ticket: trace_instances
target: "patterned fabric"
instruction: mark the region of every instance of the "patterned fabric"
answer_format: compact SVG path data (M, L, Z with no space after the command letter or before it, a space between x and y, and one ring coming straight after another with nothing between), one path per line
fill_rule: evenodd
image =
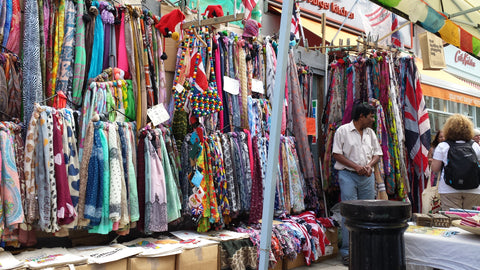
M228 191L228 199L230 203L231 209L232 214L238 213L240 210L240 198L238 195L238 187L236 187L236 183L235 179L234 174L233 156L231 152L232 147L229 138L227 134L221 134L221 140L223 153L223 157L225 169L225 174L227 183Z
M76 212L71 199L66 167L63 144L63 129L65 129L63 117L59 112L53 112L53 137L54 165L56 182L57 196L57 210L58 224L61 225L69 224L73 222L76 216Z
M118 149L117 138L118 134L117 127L116 123L108 123L108 143L109 159L110 181L109 218L114 222L119 222L121 214L122 185L125 181L123 175L121 171L120 156L120 149Z
M238 48L237 47L238 55L237 59L239 66L239 75L241 91L241 114L242 128L249 128L248 119L248 82L246 62L246 58L245 49L241 47L241 44L244 44L244 40L243 42L237 42Z
M29 59L29 61L23 61L23 70L29 70L24 75L23 86L22 91L23 95L24 117L24 122L27 123L30 119L34 109L34 103L43 99L42 88L42 79L40 63L40 56L39 15L37 1L33 0L26 0L24 3L24 25L23 48L23 55L24 59Z
M85 46L85 25L83 20L84 14L84 0L77 0L76 5L75 34L75 57L73 65L73 70L72 97L72 101L77 105L81 105L83 88L85 76L86 55Z
M4 46L11 51L18 55L20 51L19 52L20 34L20 23L22 19L21 16L20 0L13 0L12 3L12 14L10 32L8 38L8 42Z
M151 141L152 137L152 133L154 133L157 140L159 140L160 134L156 134L152 130L145 139L146 148L149 152L145 154L150 160L151 172L150 183L146 183L149 187L149 194L146 194L146 212L145 214L148 219L148 223L146 218L145 231L149 233L154 232L168 231L167 193L164 169L166 169L159 156L156 151L161 152L161 143L158 141L158 147L154 147Z
M298 167L297 169L295 143L292 137L285 138L285 142L287 158L290 192L290 196L291 204L293 212L297 213L301 212L305 210L304 197L304 181L302 176Z
M101 139L100 137L101 125L99 122L93 123L94 129L93 146L90 158L88 164L88 181L86 186L85 199L85 204L84 217L90 220L90 225L93 226L100 224L103 199L103 186L102 181L103 177L104 163L105 163Z
M128 124L123 124L127 126L125 131L128 149L127 150L128 175L129 204L130 218L131 222L136 222L139 218L139 202L137 185L136 172L136 167L133 160L137 161L136 160L135 150L135 128Z
M249 205L249 201L247 201L248 195L249 190L245 189L247 185L245 179L245 174L243 169L245 168L242 157L240 144L237 139L237 134L232 132L229 133L231 149L232 156L232 160L234 164L234 177L236 183L238 183L237 188L239 189L236 191L239 195L240 211L249 211L247 205Z
M111 231L113 227L113 223L109 216L110 202L109 203L110 191L110 180L109 159L108 133L107 129L108 129L107 123L103 122L96 122L95 124L99 126L99 134L101 145L103 157L103 175L100 175L100 183L102 192L99 194L102 198L102 203L100 207L97 207L97 211L100 210L100 223L96 226L89 230L89 233L107 234Z
M168 222L178 219L181 215L180 214L181 208L181 204L174 177L173 177L168 155L164 140L160 129L156 129L159 133L160 144L161 152L161 156L159 155L161 158L165 173L165 178L166 188L167 192Z
M62 68L60 61L60 57L62 50L62 46L64 39L65 32L65 27L69 28L72 27L65 24L65 0L60 0L56 8L54 18L55 22L54 36L51 36L51 40L53 40L53 47L48 46L53 50L52 64L52 67L47 71L50 75L46 92L46 96L49 97L53 96L56 92L57 75L58 75L59 68ZM49 29L53 30L53 26ZM51 104L51 99L48 103ZM72 34L70 38L73 38ZM50 13L53 15L53 12Z
M74 136L75 132L75 124L73 116L73 112L69 109L65 109L61 112L63 112L64 125L62 137L65 160L65 163L67 167L67 174L69 185L70 194L74 208L78 203L79 197L79 193L80 179L78 154L76 137Z
M8 84L8 106L6 112L12 117L20 119L21 118L22 98L21 100L22 95L21 84L21 74L22 76L21 70L17 69L19 60L18 56L16 56L9 54L4 54L10 66L8 69L9 74L5 74L9 77Z
M297 144L297 150L303 175L309 181L314 178L313 157L309 146L307 133L305 124L306 120L305 109L303 105L302 98L300 95L300 87L298 79L297 69L292 50L289 54L288 75L288 80L289 92L291 92L292 98L290 101L292 105L294 115L292 116L295 119L293 128Z
M270 38L268 35L265 39L266 49L265 47L266 55L266 80L265 78L266 84L266 95L268 98L272 98L272 96L274 89L275 76L276 66L276 55L272 46L270 42Z
M251 201L250 206L250 210L249 223L256 223L260 220L262 216L263 206L263 185L262 178L263 180L262 174L260 157L259 148L259 137L253 137L252 142L253 157L252 176Z
M245 191L246 196L244 199L246 203L245 207L248 211L250 209L251 193L252 183L252 179L250 158L249 149L247 141L247 136L244 132L240 132L238 140L241 147L242 162L243 166L245 181L245 186L242 188L246 190Z
M19 177L15 161L15 155L13 151L13 142L8 129L2 124L0 127L1 167L1 196L4 208L3 209L2 217L5 216L4 224L11 229L15 229L19 224L24 222L24 214L22 206L22 200Z
M75 45L75 18L76 14L74 2L71 0L66 0L65 5L65 32L63 38L63 44L61 44L61 52L59 60L59 71L55 88L55 92L63 91L71 101L72 94L71 89L71 84L73 76L74 49ZM57 100L60 97L56 97Z
M249 239L237 239L239 240L220 241L220 253L221 269L230 269L234 270L251 269L257 269L257 249Z
M220 134L215 134L212 138L213 147L214 153L214 159L213 161L214 165L214 169L216 181L218 198L219 212L224 216L229 216L231 211L230 207L229 194L228 183L226 179L226 174L224 158L223 151L221 144Z
M189 196L193 194L192 190L190 187L190 181L189 177L193 171L190 161L189 156L190 146L189 141L190 143L191 134L187 134L184 139L183 143L181 145L181 154L180 152L181 164L180 171L181 175L180 180L180 184L182 191L182 215L190 215L190 208L188 203L189 199ZM181 114L177 112L175 115ZM174 122L175 124L175 119Z

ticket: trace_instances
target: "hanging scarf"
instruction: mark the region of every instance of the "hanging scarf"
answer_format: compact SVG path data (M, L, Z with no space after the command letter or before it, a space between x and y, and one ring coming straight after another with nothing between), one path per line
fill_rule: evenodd
M14 145L8 129L1 123L0 128L1 166L1 176L2 180L1 191L2 191L1 195L3 203L6 207L3 209L5 218L3 225L4 224L12 230L17 228L17 225L24 222L24 214L22 206L22 198L20 190L20 182L15 161L15 156L13 147Z
M57 209L58 225L65 225L73 222L76 216L76 212L73 205L70 194L70 190L67 175L66 165L63 144L63 131L66 127L64 126L63 115L57 111L53 115L53 141L54 161L57 195Z
M24 13L25 15L23 53L24 59L30 59L27 61L23 61L23 70L29 71L24 74L23 86L22 90L23 96L24 116L23 120L26 124L30 119L34 109L34 103L43 99L42 88L42 78L40 62L40 44L38 10L37 2L33 0L26 0L24 3Z
M76 9L75 30L75 56L73 70L72 99L73 103L77 105L81 105L82 99L83 88L85 75L86 55L85 46L85 25L83 20L84 14L84 0L76 0Z
M4 29L3 42L2 46L5 47L8 41L12 24L11 25L12 20L13 6L12 0L5 0L6 9L5 22Z
M53 96L56 92L57 75L59 68L63 68L60 64L60 57L62 49L62 45L64 41L65 32L64 27L70 28L73 25L65 25L65 0L60 0L57 10L55 14L55 34L51 37L54 43L53 48L52 68L49 69L50 73L50 77L48 83L48 87L46 90L46 96L49 97ZM72 32L66 34L73 38ZM72 14L69 15L72 16Z
M5 45L7 49L13 52L18 55L20 52L20 34L21 36L20 29L20 23L22 20L22 14L20 6L20 0L12 0L12 15L10 33L8 37L8 41L6 45Z
M96 16L95 23L94 38L92 48L92 54L91 58L89 71L88 75L88 79L94 78L102 72L103 63L104 39L105 38L104 34L104 26L100 12ZM91 4L99 9L99 1L95 1Z
M66 15L65 20L65 32L63 42L61 49L61 54L59 58L59 71L56 83L55 92L63 91L67 96L68 100L71 100L72 96L71 88L71 84L73 76L73 68L75 41L75 6L72 0L66 0L65 7L65 11ZM58 99L61 97L58 96L54 99Z

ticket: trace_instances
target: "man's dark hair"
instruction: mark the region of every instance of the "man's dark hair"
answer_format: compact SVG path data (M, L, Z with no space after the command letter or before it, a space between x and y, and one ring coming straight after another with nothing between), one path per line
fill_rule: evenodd
M367 116L372 113L375 113L375 107L374 107L366 102L358 102L354 104L352 111L352 118L355 122L356 121L360 118L361 115Z

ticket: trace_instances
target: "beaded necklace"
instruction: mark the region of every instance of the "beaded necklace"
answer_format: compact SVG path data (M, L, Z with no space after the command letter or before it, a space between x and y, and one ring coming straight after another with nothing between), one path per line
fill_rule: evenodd
M183 89L183 86L178 88L181 90L177 90L177 85L179 81L181 72L184 67L185 63L185 58L187 51L188 50L192 47L193 43L194 42L191 42L193 38L193 33L190 29L186 29L186 33L187 36L184 42L184 46L182 46L182 50L180 60L178 66L178 68L175 74L175 79L174 79L172 91L173 91L175 99L175 107L177 110L181 110L185 104L187 95ZM186 73L186 70L182 71Z

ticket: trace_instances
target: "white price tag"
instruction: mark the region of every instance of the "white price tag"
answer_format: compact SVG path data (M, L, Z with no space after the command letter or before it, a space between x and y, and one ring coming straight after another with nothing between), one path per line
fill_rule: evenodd
M170 119L170 115L169 114L162 103L161 103L152 107L147 110L147 114L152 122L154 126L156 126L160 124L165 122Z
M255 79L252 79L252 92L260 93L261 94L265 94L265 90L264 88L263 81Z
M184 88L182 85L177 83L175 87L176 91L179 93L183 92Z
M225 76L224 77L224 81L223 90L229 93L235 95L239 95L240 83L238 80L230 78L231 77Z

